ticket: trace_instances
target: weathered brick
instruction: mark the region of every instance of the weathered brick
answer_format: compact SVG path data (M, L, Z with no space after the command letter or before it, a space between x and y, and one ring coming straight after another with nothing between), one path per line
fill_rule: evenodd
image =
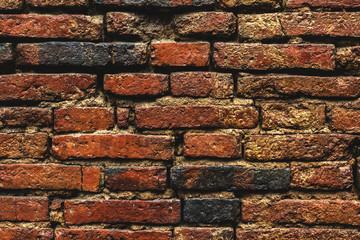
M147 60L148 60L147 51L147 44L145 43L134 43L121 42L117 43L112 44L112 52L113 64L123 66L134 66L141 65L139 66L146 64Z
M109 108L99 108L70 108L54 109L54 130L57 132L71 132L82 131L89 132L99 130L105 130L114 127L114 113L113 109Z
M131 200L86 200L82 201L72 200L66 200L64 214L66 223L72 225L79 225L89 223L137 223L160 224L177 224L180 220L180 213L181 205L179 200L159 200L153 201Z
M318 97L325 97L334 98L338 97L349 98L354 98L360 96L360 77L326 77L304 76L292 76L276 75L274 76L253 76L243 77L239 76L238 81L238 95L249 98L272 98L295 97L303 96Z
M248 136L245 140L244 152L246 160L255 161L277 161L284 160L288 161L293 160L305 160L307 161L312 160L316 161L323 160L331 161L338 160L349 160L353 158L353 151L352 146L357 138L355 135L335 134L317 134L315 135L303 134L301 135L256 135Z
M165 190L167 183L167 172L165 167L140 167L136 168L132 167L111 167L106 169L106 187L112 190L131 190L135 191L154 190Z
M0 64L6 64L12 61L13 61L14 57L14 52L12 46L12 44L8 43L0 43Z
M268 130L272 130L281 128L294 129L319 129L324 127L325 123L325 105L315 104L301 104L303 103L296 104L274 103L269 104L265 104L261 105L262 128Z
M349 131L359 132L360 130L360 109L354 108L334 107L329 111L328 115L329 121L329 125L330 129L336 130Z
M13 127L21 127L32 126L47 127L52 125L51 109L47 108L24 107L9 107L7 108L0 108L0 124L2 123L3 125Z
M234 86L233 79L231 74L224 73L208 72L177 72L170 75L171 93L175 96L203 97L225 98L229 98L233 96L233 90Z
M242 14L238 15L238 23L239 37L246 39L255 39L260 40L269 38L303 36L327 36L336 37L340 36L347 37L355 37L360 35L360 26L359 22L360 18L360 13L330 12L303 12L301 13L278 13L243 15Z
M202 199L185 199L183 203L183 219L185 222L196 223L218 223L235 222L238 214L239 214L240 208L239 210L240 203L239 199L208 199L204 198Z
M48 228L32 228L34 229L26 228L0 228L0 234L3 240L14 240L18 239L35 240L52 240L53 238L53 230Z
M239 158L241 155L241 145L239 136L220 134L184 134L184 156L194 158L214 157L215 158Z
M256 44L228 43L214 43L214 59L216 67L226 69L251 70L270 70L293 69L307 69L328 70L332 70L335 68L334 55L334 45L327 44Z
M282 190L286 190L290 188L290 168L253 168L238 166L203 166L199 165L197 166L188 166L172 167L170 176L172 185L175 189L204 190L276 190L274 191Z
M327 8L325 7L334 8L355 8L360 7L360 1L358 0L307 0L286 0L285 3L286 7L291 8L313 7L318 8Z
M31 101L29 100L41 101L45 100L50 101L64 100L81 99L92 96L95 92L95 87L96 75L82 74L15 74L11 75L0 75L0 100L16 100Z
M18 10L22 8L23 6L23 0L0 0L0 10Z
M220 0L220 3L222 7L229 8L242 7L258 9L261 8L272 9L276 9L280 8L280 5L281 1L277 0Z
M31 6L34 7L84 7L88 6L88 0L64 0L58 1L60 0L26 0L26 3Z
M46 154L48 141L48 135L44 133L37 133L33 134L0 134L0 158L44 158Z
M82 166L82 189L83 191L96 192L98 191L100 187L101 175L101 169L98 167L88 166L90 167Z
M341 224L359 226L360 224L360 216L357 214L360 209L360 201L340 200L282 200L273 202L267 201L257 201L242 201L242 220L246 222L260 222L287 223L320 224Z
M18 54L17 63L20 65L32 65L61 66L81 66L88 67L105 66L111 61L110 48L110 44L104 43L76 42L47 42L43 43L25 43L16 45Z
M174 229L174 240L204 240L215 239L230 240L234 240L233 235L234 237L234 233L233 229L229 228L193 228L183 227L179 227Z
M118 108L117 111L117 125L120 127L127 127L128 125L128 121L130 110L127 108Z
M258 119L258 113L255 107L249 106L232 106L228 107L207 105L191 105L187 106L165 106L143 107L139 107L135 109L136 121L136 127L144 129L152 129L157 128L161 129L186 128L207 128L211 127L224 128L252 128L256 126Z
M88 239L97 240L110 238L110 239L133 240L155 240L153 239L160 240L171 240L172 231L148 230L132 231L128 230L106 229L56 229L55 232L56 240L90 240Z
M99 40L102 36L102 19L103 18L83 15L49 15L27 14L10 14L5 15L0 15L0 37L20 37L43 38L58 38L82 40Z
M337 67L342 69L343 70L347 70L354 71L354 73L358 75L358 72L360 68L360 46L352 46L354 47L349 47L337 48L336 55L336 61Z
M107 33L120 35L125 36L138 36L142 35L144 20L143 16L137 14L124 12L110 12L106 14L106 19Z
M146 136L131 134L118 134L116 135L92 135L70 136L56 136L53 138L52 145L53 154L60 159L72 159L83 158L87 159L98 158L108 158L131 159L142 159L165 160L173 159L173 151L172 147L173 143L173 138L165 136Z
M236 18L234 14L229 12L197 12L187 14L179 15L175 17L174 22L175 28L178 34L182 36L220 36L225 37L230 36L234 34L236 29Z
M359 232L355 230L332 229L310 228L303 229L299 228L275 228L271 229L266 229L244 230L237 230L236 235L238 240L247 240L252 239L250 240L271 239L291 239L312 240L316 239L329 240L333 239L344 240L356 240L360 238Z
M34 222L39 221L44 221L48 220L48 199L45 197L14 197L2 196L0 199L0 203L1 207L0 212L0 221L30 221Z
M315 166L307 165L303 163L299 164L293 165L291 167L291 176L292 178L291 182L291 186L295 188L305 189L326 190L336 190L347 189L351 187L353 183L352 168L350 165L331 164Z
M179 43L171 42L160 42L156 43L151 43L151 55L152 65L161 67L172 66L180 67L183 66L203 67L209 65L210 57L210 44L205 42L195 42L191 43L189 42L185 43L183 42Z
M180 7L200 7L211 6L215 5L215 1L213 0L164 0L160 1L154 0L137 0L139 1L128 0L124 1L120 0L95 0L95 3L100 5L109 6L115 6L136 7L163 7L167 8Z
M104 90L108 91L114 94L122 96L153 96L164 95L169 89L169 82L168 75L163 74L141 73L123 73L119 74L106 74L104 78Z

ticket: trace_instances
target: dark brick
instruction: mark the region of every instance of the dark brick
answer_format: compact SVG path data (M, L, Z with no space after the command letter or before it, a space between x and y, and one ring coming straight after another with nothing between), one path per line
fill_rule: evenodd
M0 64L5 64L10 62L13 61L14 57L14 52L12 46L12 44L8 43L0 43Z
M0 100L15 100L32 101L30 100L41 101L45 100L48 101L83 99L94 95L95 91L95 87L96 75L82 74L15 74L11 75L0 75Z
M114 43L112 46L112 54L113 64L123 66L131 66L144 65L148 61L147 50L147 44L143 43Z
M360 96L360 78L354 77L326 77L304 76L290 76L279 75L275 76L255 76L245 77L239 76L238 81L238 95L249 98L272 98L295 97L304 96L334 98L338 97L347 98L352 98Z
M53 230L48 228L32 228L34 229L28 228L0 228L0 234L3 240L52 240L53 238Z
M286 7L291 8L313 7L318 8L355 8L360 7L360 1L358 0L337 0L333 1L325 0L286 0L285 3Z
M183 205L183 221L191 223L223 223L230 222L234 223L239 213L240 209L239 210L240 203L239 199L209 199L203 198L205 199L185 199Z
M111 61L110 49L110 45L106 43L75 42L46 42L44 43L30 43L18 44L17 49L18 54L17 63L20 65L36 65L59 66L83 66L88 67L105 66Z
M270 70L293 69L306 69L329 70L334 70L335 66L334 55L334 45L326 44L257 44L229 43L214 43L214 61L216 67L226 69L249 70Z
M7 108L0 108L0 123L2 122L4 126L17 127L35 126L44 127L48 127L52 125L52 118L51 109L47 108L24 107L11 107Z
M165 190L166 186L167 174L166 168L162 167L141 167L135 168L131 167L111 167L106 169L106 187L112 190L130 190L134 191L155 190Z
M89 223L136 223L159 224L177 224L180 220L181 205L179 200L157 200L153 201L133 200L82 200L84 201L76 200L66 200L64 214L66 223L70 225L79 225Z
M95 0L95 3L100 5L109 6L115 6L136 7L162 7L166 8L181 7L200 7L211 6L215 5L215 1L213 0L159 0L106 0Z
M337 48L336 55L336 61L337 67L343 70L347 70L354 73L354 74L359 75L358 70L359 72L360 66L360 46L352 46L354 47L349 47Z

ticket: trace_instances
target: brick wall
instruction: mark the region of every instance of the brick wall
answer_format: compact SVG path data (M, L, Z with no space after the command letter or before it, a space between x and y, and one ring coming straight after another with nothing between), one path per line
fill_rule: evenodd
M357 158L360 154L360 0L60 0L0 0L0 239L49 240L92 240L109 239L142 240L329 239L360 239L360 203L359 196L360 174Z

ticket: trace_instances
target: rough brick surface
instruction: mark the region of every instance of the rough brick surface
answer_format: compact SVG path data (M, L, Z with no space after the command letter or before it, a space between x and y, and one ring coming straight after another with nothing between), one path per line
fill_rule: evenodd
M113 64L121 66L139 66L144 65L148 61L147 50L147 44L143 43L128 43L124 42L122 43L114 43L112 47L112 58Z
M221 0L220 3L223 7L228 8L234 8L241 7L254 8L258 9L259 8L274 8L276 9L280 7L280 1L276 0Z
M136 191L151 190L165 190L167 182L167 173L166 168L160 167L137 168L117 167L106 168L106 185L109 189L117 191L120 190L132 190Z
M137 1L131 1L111 0L95 0L95 3L100 5L107 6L115 6L136 7L161 7L165 8L186 7L206 7L215 5L215 1L213 0L167 0L159 1L153 0L147 1L143 0Z
M167 160L172 159L173 155L172 147L173 141L172 137L162 136L146 136L131 134L119 134L115 135L92 135L70 136L58 136L54 137L52 143L53 143L52 148L54 155L60 159L70 159L81 158L85 159L102 158L140 159ZM110 148L107 146L113 146Z
M135 231L126 230L106 229L57 229L55 232L56 240L71 240L75 239L80 240L85 240L92 239L97 240L109 238L117 239L130 240L134 239L141 240L150 240L154 239L161 240L171 240L171 231L159 231L153 230L145 231L147 230Z
M47 108L15 107L10 107L8 108L0 108L0 122L4 126L15 127L32 126L47 127L51 126L52 122L52 115L51 110Z
M57 132L71 132L82 131L89 132L99 130L105 130L110 128L114 126L114 111L110 108L67 108L63 109L54 109L54 130Z
M343 8L355 8L360 7L360 1L358 0L308 0L286 0L285 3L287 8L294 8L309 7L307 6L314 7L318 7Z
M62 1L54 0L26 0L26 3L34 7L81 7L88 6L88 0L60 0Z
M53 239L53 230L48 228L32 228L34 229L28 228L0 228L0 233L3 239L6 240L18 239L37 240L49 240Z
M48 218L48 199L45 197L16 197L2 196L0 199L0 203L2 207L0 211L0 221L31 221L35 222L40 221L46 221Z
M203 67L209 65L210 57L210 44L205 42L191 43L167 43L151 43L151 58L153 66L165 67L169 66L178 67L184 66Z
M44 158L46 154L48 141L48 135L44 133L37 133L33 134L0 134L0 158Z
M330 134L330 135L323 134L311 135L305 134L303 135L267 135L269 136L258 135L248 136L245 140L244 154L246 160L254 161L270 161L293 160L317 161L322 160L332 161L337 160L348 160L352 159L352 147L355 143L357 138L355 135Z
M136 121L136 126L140 128L149 129L153 129L160 128L158 129L187 128L207 128L211 127L234 128L252 128L256 126L258 119L258 112L254 107L248 106L234 106L230 107L214 106L202 106L168 106L140 107L135 109Z
M360 130L360 109L355 108L349 108L335 107L331 109L332 110L328 113L329 121L329 126L330 128L335 130L350 131L354 131L359 132Z
M20 37L43 38L61 38L83 40L99 40L102 35L102 19L98 17L94 17L82 15L37 15L33 14L29 15L18 15L0 15L0 37Z
M229 98L233 96L233 80L231 74L210 72L179 72L175 73L171 73L170 77L171 93L175 96L203 97L224 98Z
M178 227L180 228L175 228L174 233L174 239L177 240L191 240L196 239L201 240L216 239L231 240L235 239L233 238L234 232L233 234L233 229L229 228L194 228Z
M164 74L145 74L138 73L134 74L130 73L123 74L107 75L104 78L104 90L108 91L111 93L121 96L151 96L164 95L168 91L169 87L169 83L168 76Z
M249 98L285 98L302 96L324 98L354 98L360 96L360 78L356 77L333 77L299 76L286 76L280 75L278 76L251 76L243 77L239 76L238 81L238 92L239 96L243 96Z
M133 223L164 224L175 224L179 222L180 218L180 201L176 200L160 200L152 201L130 200L91 200L83 201L69 200L65 202L65 219L67 224L74 225L74 224L79 225L89 223Z
M39 101L45 100L52 101L61 100L82 99L93 95L95 91L95 84L96 76L87 74L15 74L13 75L4 75L0 76L0 100L21 100L28 101L32 100Z
M14 57L14 52L11 44L7 43L0 43L0 64L4 64L13 61Z
M359 226L360 222L360 218L356 213L359 211L360 205L359 201L331 200L280 200L282 201L270 202L258 202L246 201L242 202L242 220L248 222L259 221L279 223L293 223L316 224L341 224Z
M252 44L230 43L214 43L214 58L215 66L219 68L245 70L265 70L288 69L307 69L328 70L332 70L335 68L334 55L334 45L314 44L294 44L290 45L284 44Z
M357 73L360 66L360 47L358 46L353 46L355 47L350 47L338 48L336 54L336 61L338 68L353 71L358 75L360 75Z

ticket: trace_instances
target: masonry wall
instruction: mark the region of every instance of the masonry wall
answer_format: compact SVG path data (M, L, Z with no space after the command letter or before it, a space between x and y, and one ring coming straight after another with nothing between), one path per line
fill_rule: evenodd
M360 214L358 157L360 142L360 0L79 0L0 0L0 239L50 240L121 239L151 240L264 239L359 239Z

